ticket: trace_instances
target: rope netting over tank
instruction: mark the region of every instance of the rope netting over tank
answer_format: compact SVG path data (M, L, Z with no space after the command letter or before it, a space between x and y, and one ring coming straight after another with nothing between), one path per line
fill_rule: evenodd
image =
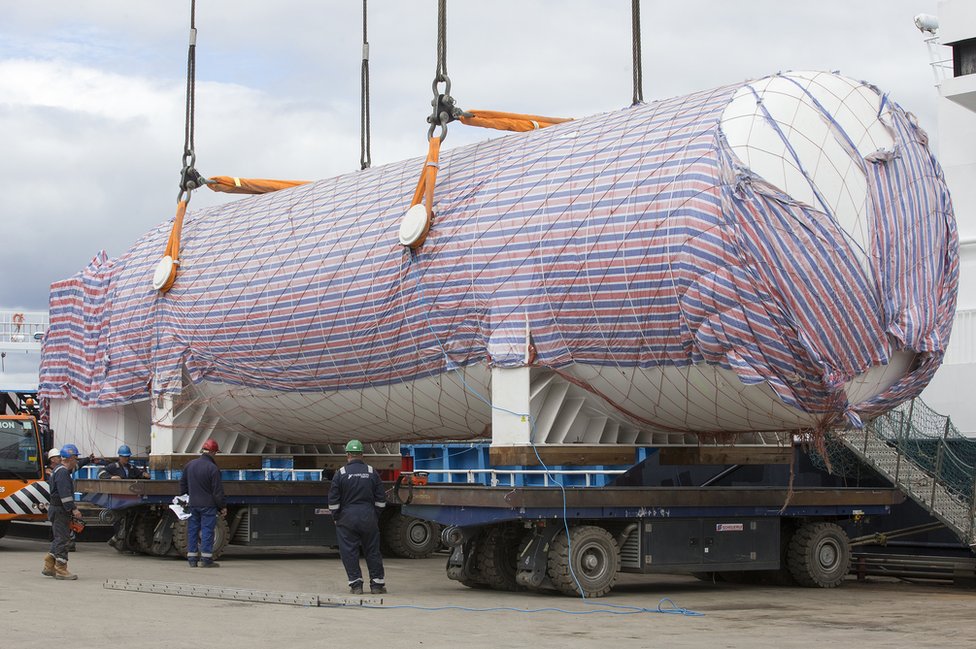
M115 260L100 254L82 273L52 285L50 329L44 343L41 391L66 423L105 429L106 408L137 409L179 431L188 449L203 434L233 430L242 447L328 444L354 436L366 441L475 438L491 435L492 371L531 367L532 405L539 430L563 429L558 439L540 431L537 443L651 444L654 435L824 429L859 423L919 393L941 363L954 312L958 266L954 218L942 174L913 118L871 86L830 73L790 73L630 108L440 152L432 223L424 245L412 250L398 244L398 231L414 190L420 160L413 159L187 213L182 229L179 276L165 295L153 290L150 280L172 223L162 223Z

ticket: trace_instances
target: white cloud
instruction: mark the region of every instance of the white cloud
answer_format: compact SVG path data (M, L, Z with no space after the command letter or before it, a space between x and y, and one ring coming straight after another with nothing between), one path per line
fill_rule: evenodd
M49 282L74 274L102 247L117 256L146 231L173 214L182 150L188 2L90 0L78 3L8 3L0 30L0 126L5 154L0 158L0 220L6 245L0 263L0 303L45 309ZM202 173L316 180L359 168L360 3L281 1L270 4L210 0L198 4L197 102L196 147ZM649 100L688 93L785 69L835 69L874 82L920 116L924 126L933 133L936 96L924 44L911 22L915 12L937 13L936 0L824 0L820 2L689 0L678 3L643 3L644 95ZM631 98L630 3L497 0L490 5L454 1L448 4L448 54L454 94L462 106L577 117L626 106ZM370 2L373 165L423 155L435 57L435 2ZM499 135L452 125L446 147ZM194 193L192 208L236 199L203 191Z

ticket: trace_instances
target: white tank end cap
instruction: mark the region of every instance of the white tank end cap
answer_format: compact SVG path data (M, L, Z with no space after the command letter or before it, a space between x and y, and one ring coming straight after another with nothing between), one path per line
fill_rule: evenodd
M152 285L155 290L161 290L168 280L174 268L174 261L168 254L160 259L155 270L152 281Z
M404 246L412 246L420 240L425 234L428 227L428 219L426 207L422 203L418 203L410 208L403 216L399 230L399 243Z

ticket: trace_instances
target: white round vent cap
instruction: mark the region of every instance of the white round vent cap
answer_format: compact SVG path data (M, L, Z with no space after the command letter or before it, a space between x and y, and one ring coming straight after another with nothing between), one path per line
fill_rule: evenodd
M153 276L152 283L154 290L161 290L168 280L174 268L174 261L169 255L165 255L158 263Z
M422 203L418 203L410 208L403 216L399 230L399 241L401 245L408 246L412 246L423 237L428 226L428 219L426 207Z

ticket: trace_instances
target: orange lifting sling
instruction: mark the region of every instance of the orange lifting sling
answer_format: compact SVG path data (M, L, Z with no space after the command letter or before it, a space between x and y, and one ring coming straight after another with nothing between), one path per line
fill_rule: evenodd
M312 181L298 180L281 180L241 178L225 176L215 176L207 179L206 186L213 191L218 192L236 194L263 194L306 184Z
M458 117L463 124L501 130L524 132L543 128L573 120L569 118L557 118L534 115L482 110L470 110Z

